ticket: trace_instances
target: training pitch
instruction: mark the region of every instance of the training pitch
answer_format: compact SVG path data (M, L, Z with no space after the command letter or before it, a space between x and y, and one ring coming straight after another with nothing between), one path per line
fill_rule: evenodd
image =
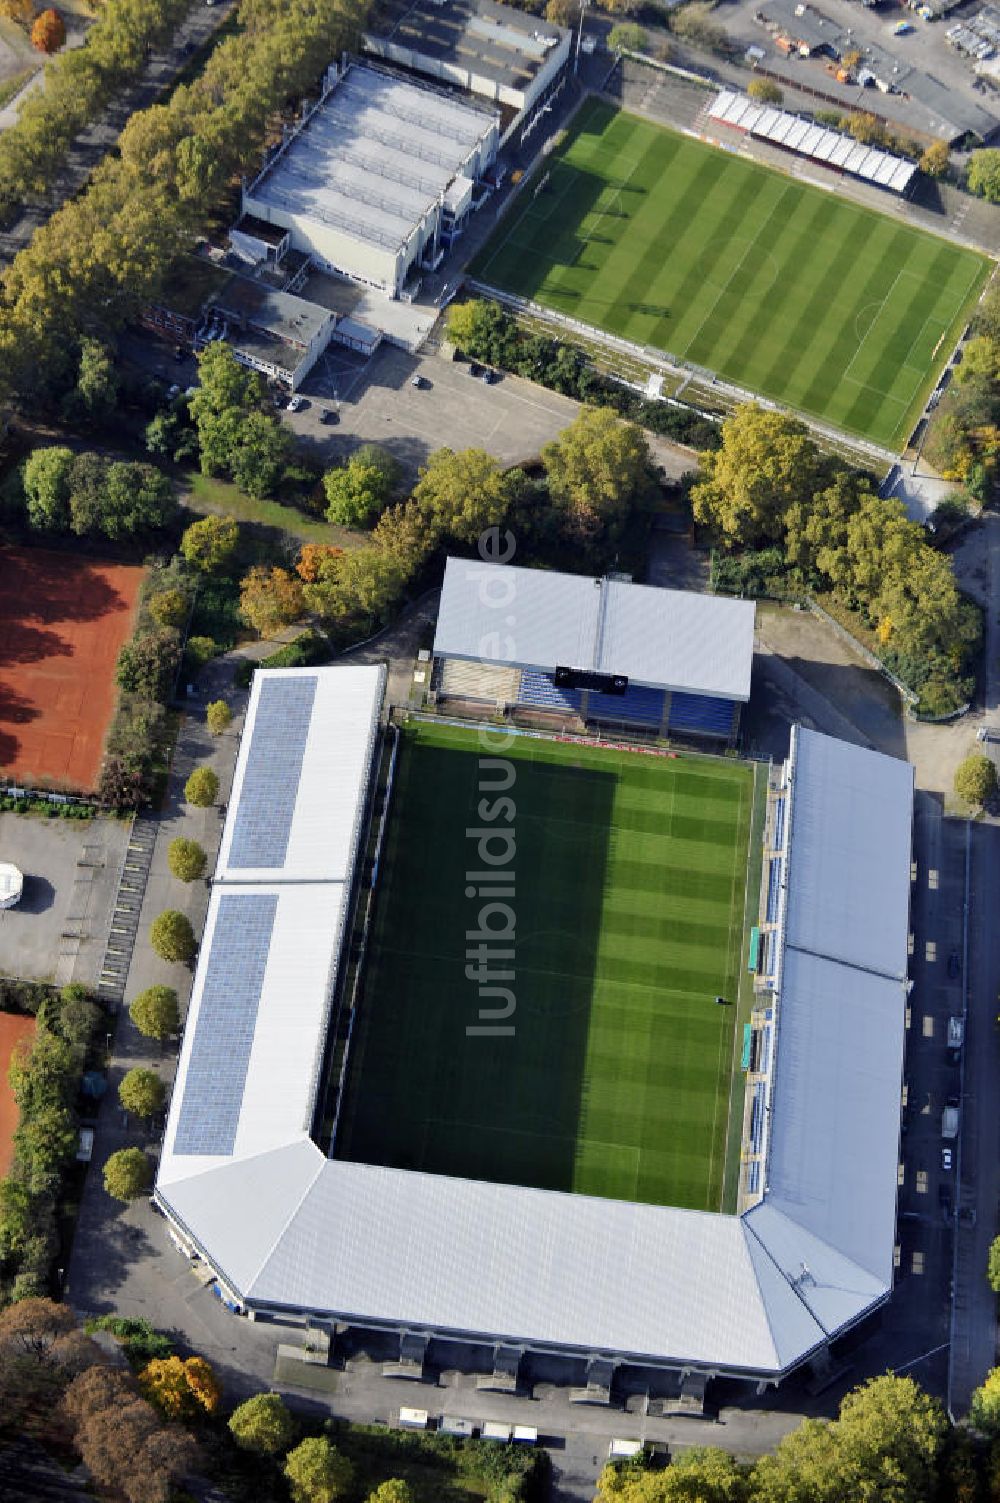
M905 443L992 267L988 258L750 161L591 101L581 108L562 147L539 168L514 209L472 266L474 274L488 283L716 373L747 389L895 450Z
M482 830L500 793L480 788L480 758L498 755L481 749L477 733L439 725L411 724L403 734L369 960L336 1149L337 1156L406 1169L715 1211L722 1207L727 1145L743 1111L736 1001L745 966L747 914L756 915L758 895L747 876L755 769L723 759L662 756L518 737L502 755L513 763L512 809L498 809L488 828L512 832L517 852L500 879L513 872L515 929L513 1036L469 1035L482 1006L502 1008L504 1002L483 997L465 972L484 897L466 895L467 871L483 869L470 830Z

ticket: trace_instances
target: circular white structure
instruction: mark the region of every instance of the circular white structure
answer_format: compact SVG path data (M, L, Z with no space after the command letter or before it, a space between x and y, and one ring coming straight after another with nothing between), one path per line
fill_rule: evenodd
M24 881L22 872L12 863L0 862L0 909L8 909L14 907L22 898Z

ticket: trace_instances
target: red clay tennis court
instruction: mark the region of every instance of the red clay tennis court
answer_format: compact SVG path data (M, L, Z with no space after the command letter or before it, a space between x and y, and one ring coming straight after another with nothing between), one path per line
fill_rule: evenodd
M37 1021L31 1016L0 1012L0 1180L6 1175L10 1168L13 1151L13 1136L18 1124L18 1109L8 1082L8 1067L15 1045L23 1039L28 1040L33 1038Z
M99 774L103 745L115 703L114 670L118 652L132 632L144 569L43 550L0 547L0 772L29 786L48 786L88 792L94 789Z

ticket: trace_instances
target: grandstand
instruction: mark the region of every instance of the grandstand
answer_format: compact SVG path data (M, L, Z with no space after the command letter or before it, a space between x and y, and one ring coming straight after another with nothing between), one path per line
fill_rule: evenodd
M342 1075L352 1031L350 916L371 875L369 826L391 796L391 757L377 758L385 670L363 667L258 672L254 679L159 1163L155 1195L178 1249L199 1261L225 1304L253 1319L332 1328L337 1322L395 1332L410 1343L464 1342L558 1355L776 1382L887 1300L892 1288L907 960L913 778L908 764L795 727L789 759L771 778L765 840L769 874L750 952L756 1003L743 1051L750 1080L738 1215L718 1213L356 1162L329 1155L323 1083ZM406 821L405 801L389 821Z
M753 602L640 586L620 578L601 579L448 558L434 645L433 691L439 703L490 705L517 718L551 717L577 724L617 726L639 734L733 742L738 734L740 708L749 699L755 610ZM594 679L627 679L627 684L593 685Z

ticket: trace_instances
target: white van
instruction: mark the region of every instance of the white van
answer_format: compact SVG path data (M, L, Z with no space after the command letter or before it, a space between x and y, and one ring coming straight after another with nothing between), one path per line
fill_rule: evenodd
M404 1407L399 1410L399 1423L401 1427L409 1429L426 1430L429 1425L429 1414L426 1410Z

